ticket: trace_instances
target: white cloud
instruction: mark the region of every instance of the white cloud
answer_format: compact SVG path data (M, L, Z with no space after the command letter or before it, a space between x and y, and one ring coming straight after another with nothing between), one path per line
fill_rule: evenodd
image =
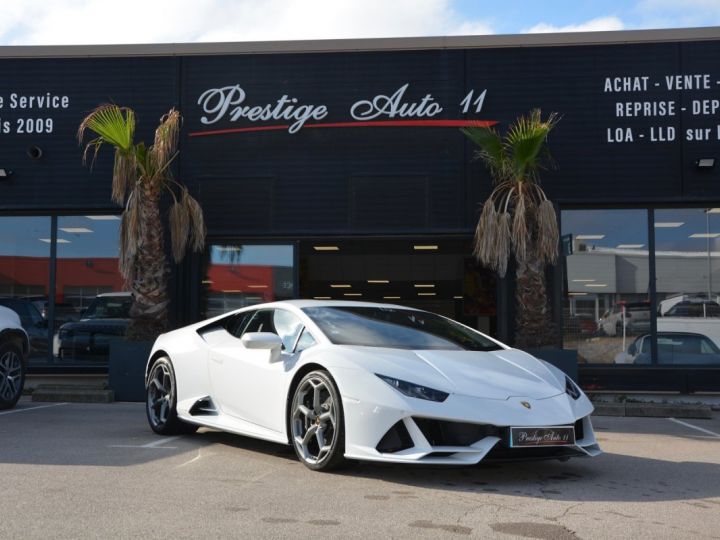
M539 23L528 29L523 30L523 33L549 33L572 32L585 32L602 31L621 30L625 28L623 21L617 17L613 16L605 16L592 19L581 23L562 26L557 26L546 23Z
M672 0L641 0L634 10L639 17L641 27L664 28L698 26L712 26L720 24L720 0L684 0L680 2Z
M0 19L0 44L89 44L280 40L475 34L493 33L490 24L483 20L465 20L453 8L450 0L145 0L126 0L120 2L105 0L0 0L3 15Z

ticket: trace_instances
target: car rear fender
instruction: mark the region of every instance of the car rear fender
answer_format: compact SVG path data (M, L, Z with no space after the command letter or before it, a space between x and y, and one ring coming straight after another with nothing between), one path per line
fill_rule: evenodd
M15 341L19 343L22 349L23 354L26 358L29 352L29 341L27 335L23 330L19 329L5 329L0 332L0 343L7 341Z

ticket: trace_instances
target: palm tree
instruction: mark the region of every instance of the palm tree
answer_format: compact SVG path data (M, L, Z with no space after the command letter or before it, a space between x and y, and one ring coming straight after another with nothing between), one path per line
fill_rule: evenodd
M169 215L172 254L176 263L181 261L188 247L195 251L201 251L204 247L206 232L202 210L185 186L174 179L171 173L171 164L178 155L177 146L182 116L174 108L161 118L151 146L146 146L143 142L135 143L135 114L132 109L104 103L88 114L80 124L77 135L79 142L83 143L87 130L97 136L86 143L83 158L85 164L92 150L92 163L103 145L114 147L114 164L112 178L112 200L124 207L120 229L119 269L127 287L134 297L127 337L132 340L151 340L167 329L168 297L167 287L168 267L164 249L163 223L160 208L162 192L168 192L172 197Z
M555 112L542 121L540 109L534 109L526 116L519 117L503 136L490 128L468 128L461 131L479 147L476 154L490 170L494 188L484 205L476 228L473 253L478 261L504 278L510 256L514 256L516 263L517 332L515 344L520 347L537 347L555 344L556 332L550 316L544 274L545 264L555 264L558 254L558 227L554 208L539 184L539 173L550 161L546 138L559 119Z

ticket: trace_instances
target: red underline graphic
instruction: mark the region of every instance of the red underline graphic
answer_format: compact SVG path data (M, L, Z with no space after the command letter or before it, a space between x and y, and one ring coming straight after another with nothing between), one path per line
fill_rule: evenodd
M497 121L475 120L390 120L388 121L359 121L311 124L306 124L300 129L327 128L383 127L489 127L498 123ZM289 130L290 124L285 125L275 125L247 127L205 131L198 131L189 133L190 137L210 136L237 133L283 130Z

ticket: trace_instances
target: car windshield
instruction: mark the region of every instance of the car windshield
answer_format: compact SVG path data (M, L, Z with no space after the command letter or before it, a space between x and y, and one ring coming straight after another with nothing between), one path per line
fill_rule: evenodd
M464 350L483 351L502 350L501 346L481 334L443 317L431 313L399 308L338 306L305 308L303 310L320 328L332 343L340 345L355 345L416 350Z
M96 297L85 312L82 318L87 319L125 318L129 318L129 313L132 302L132 296L106 296Z

